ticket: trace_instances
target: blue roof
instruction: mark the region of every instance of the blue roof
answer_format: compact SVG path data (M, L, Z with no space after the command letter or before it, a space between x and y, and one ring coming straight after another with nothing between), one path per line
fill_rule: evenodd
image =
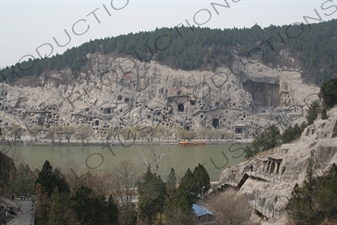
M205 207L204 207L200 205L194 204L193 203L192 208L194 212L198 217L206 215L213 215L211 211L210 211Z

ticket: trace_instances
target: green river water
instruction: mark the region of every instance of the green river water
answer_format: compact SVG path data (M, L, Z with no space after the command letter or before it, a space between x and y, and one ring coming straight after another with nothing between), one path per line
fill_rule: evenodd
M124 159L131 159L140 162L140 158L135 155L142 150L145 154L151 146L147 145L136 145L126 148L122 146L111 146L112 153L107 147L99 146L67 146L66 144L62 146L12 146L7 155L12 157L16 164L22 162L27 163L32 169L37 168L41 169L45 160L49 160L53 168L60 167L71 166L77 171L85 172L89 170L93 172L99 172L113 168L111 167ZM210 176L211 181L215 182L219 181L220 173L229 166L235 165L244 160L244 156L242 148L248 144L230 143L230 144L184 147L180 147L176 145L168 145L164 147L167 148L166 153L171 157L164 159L160 166L159 171L163 178L165 179L171 167L175 169L178 180L182 177L188 167L193 171L194 167L199 163L204 165ZM149 162L153 165L150 157L148 157ZM145 171L146 166L143 166Z

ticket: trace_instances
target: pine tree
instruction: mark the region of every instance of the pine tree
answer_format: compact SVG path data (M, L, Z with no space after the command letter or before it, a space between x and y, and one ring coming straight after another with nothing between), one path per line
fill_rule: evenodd
M88 207L92 205L93 190L85 186L81 186L76 192L74 197L71 198L72 204L76 214L77 220L77 221L81 222L86 221L88 224L88 221L90 221L92 215L91 211L91 207Z
M306 118L308 122L308 126L309 125L313 124L313 121L317 118L319 111L320 107L318 101L315 101L311 103L307 113Z
M14 189L16 194L21 195L26 195L26 193L34 193L35 189L35 178L33 173L27 163L25 167L23 164L20 164L20 165L16 174L16 178L14 182Z
M44 189L38 182L36 185L35 197L37 202L36 205L36 215L37 221L42 221L44 225L45 224L47 223L51 204L50 197L49 199L48 194Z
M172 167L171 170L166 182L166 186L167 190L172 191L176 189L176 185L177 181L174 169Z
M166 195L164 209L165 216L169 222L170 221L172 224L176 215L177 209L176 205L177 200L176 196L177 192L177 188L176 187L177 181L174 169L172 167L171 170L166 182Z
M245 154L245 158L247 159L253 156L254 154L253 150L252 150L251 146L247 146L244 148Z
M319 179L321 184L319 188L317 188L317 194L314 196L317 198L315 198L318 204L319 210L325 214L327 216L333 216L337 214L337 200L336 202L337 196L337 168L336 164L333 164L330 170L328 175L326 177L322 177Z
M139 197L139 202L138 202L140 218L143 220L147 219L148 225L152 225L156 214L162 213L164 209L165 196L166 190L165 185L161 180L160 176L156 176L156 174L152 174L150 164L147 169L147 172L143 175L142 180L138 187Z
M52 200L51 207L49 217L49 219L47 225L62 225L66 224L66 222L64 218L64 208L61 202L59 193L58 188L59 187L55 187L54 191L51 197L51 202Z
M337 104L337 78L333 79L331 79L328 81L322 84L320 91L319 96L323 98L324 106L328 109L332 108L333 106Z
M208 173L204 167L204 166L199 163L197 167L194 168L193 174L196 179L196 184L195 184L198 190L197 189L197 194L202 196L201 197L203 198L204 194L207 193L210 188L210 178Z
M321 119L325 120L328 119L327 114L325 106L322 111Z
M36 181L36 183L39 183L44 189L47 193L50 198L53 191L54 185L50 185L54 183L52 172L52 168L48 160L46 160L41 171L40 172Z
M308 161L306 179L303 183L303 187L300 187L296 184L290 198L286 209L292 218L305 224L311 225L316 224L315 222L316 216L314 208L314 196L315 182L313 176L314 168L313 155L313 151L311 151L311 155Z
M66 199L70 193L70 190L68 185L66 182L64 177L58 169L55 169L53 173L52 168L48 160L46 160L41 171L40 172L37 179L35 183L38 183L42 185L45 190L48 194L50 198L55 187L58 187L59 193L65 197Z
M198 188L196 185L197 181L196 179L190 170L188 168L184 176L180 181L180 182L177 193L178 203L179 208L184 211L190 211L193 203L197 202L197 196Z
M110 195L108 200L107 211L107 221L109 225L118 225L118 210L117 206L114 202L112 196Z

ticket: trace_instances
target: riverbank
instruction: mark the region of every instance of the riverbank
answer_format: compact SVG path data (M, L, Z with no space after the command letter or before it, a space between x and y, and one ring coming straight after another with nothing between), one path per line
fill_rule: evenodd
M83 145L90 146L103 146L108 144L112 145L128 147L132 145L146 145L151 144L160 145L158 144L165 145L178 145L179 140L158 140L160 139L150 141L146 140L111 140L108 142L105 140L89 139L84 141L80 140L69 140L69 142L66 140L61 140L61 142L57 140L54 141L54 145L63 145L79 146ZM235 139L237 140L229 139L221 139L219 140L215 139L199 140L204 142L208 145L219 145L235 143L251 143L254 139ZM33 141L25 139L22 139L22 141L15 143L17 144L33 146L36 145L41 146L48 146L53 145L52 141L49 139L40 139L37 141Z

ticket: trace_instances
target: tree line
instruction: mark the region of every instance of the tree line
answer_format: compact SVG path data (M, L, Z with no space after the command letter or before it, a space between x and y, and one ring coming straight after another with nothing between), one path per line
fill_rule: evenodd
M93 174L89 171L83 174L76 173L73 169L67 170L59 168L53 168L47 159L40 170L33 171L27 166L21 164L15 172L15 177L1 177L3 182L9 187L6 193L0 186L0 194L7 197L12 198L19 196L34 196L35 206L35 217L37 225L62 225L71 224L96 225L150 224L191 224L196 221L196 217L192 210L192 205L203 198L210 188L210 178L205 168L199 163L192 172L189 168L178 183L175 171L172 167L165 182L148 163L146 172L142 173L140 167L130 160L124 160L114 166L110 171L98 174ZM13 169L2 175L13 174ZM9 164L13 160L8 160Z
M337 76L337 63L335 39L335 28L337 24L335 19L330 21L307 25L302 24L287 26L279 26L271 25L263 29L258 24L250 28L216 29L193 27L180 27L175 29L163 28L157 28L153 31L147 32L131 33L124 35L93 40L76 47L69 49L63 54L47 58L25 61L2 70L0 80L12 81L19 76L40 75L43 71L58 70L69 66L75 79L87 61L87 54L100 53L117 55L121 57L131 57L143 61L155 60L176 69L188 70L205 69L215 70L218 66L226 66L231 67L236 54L243 57L248 57L252 49L262 48L264 56L262 62L272 67L280 65L288 65L283 55L285 51L289 53L300 62L304 77L308 81L320 84Z

